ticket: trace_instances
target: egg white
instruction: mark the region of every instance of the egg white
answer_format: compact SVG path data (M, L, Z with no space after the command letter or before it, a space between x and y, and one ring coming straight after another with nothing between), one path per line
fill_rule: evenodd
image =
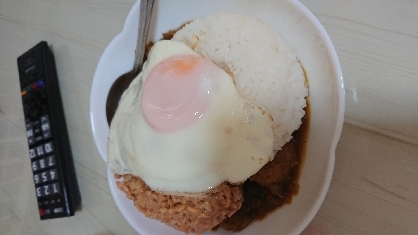
M234 86L232 78L220 68L217 77L212 79L217 82L218 89L214 92L214 98L210 108L197 122L181 130L167 133L155 130L149 126L143 115L141 107L141 97L142 85L153 68L162 61L172 56L179 55L198 55L188 47L180 42L168 41L160 41L155 44L150 52L148 61L143 65L143 70L131 84L122 97L115 115L111 124L108 145L108 165L115 174L133 174L145 181L153 190L165 192L186 193L200 193L217 186L223 182L239 183L244 181L259 170L264 165L273 158L273 145L274 139L272 118L268 113L239 96Z

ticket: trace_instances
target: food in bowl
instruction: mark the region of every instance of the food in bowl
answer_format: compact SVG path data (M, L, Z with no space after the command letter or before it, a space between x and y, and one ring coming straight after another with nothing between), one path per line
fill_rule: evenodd
M296 56L275 31L269 28L262 22L244 15L221 13L195 20L187 24L174 34L172 40L158 42L153 46L140 74L131 84L123 95L111 124L108 147L108 165L119 180L117 184L146 216L157 219L185 233L201 233L218 225L228 229L223 221L232 216L240 209L245 198L243 188L248 180L268 189L273 195L279 191L273 186L277 179L269 181L266 176L278 169L269 165L282 166L274 161L292 137L292 133L301 125L308 93L303 70ZM236 231L242 227L230 229ZM289 169L295 168L294 163Z

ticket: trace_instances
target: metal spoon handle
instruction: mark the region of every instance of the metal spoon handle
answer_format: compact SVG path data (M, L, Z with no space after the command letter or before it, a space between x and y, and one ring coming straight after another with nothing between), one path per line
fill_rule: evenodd
M138 26L138 32L137 45L135 55L135 59L133 69L133 71L138 71L139 67L142 66L145 49L145 47L147 40L149 28L151 16L154 3L154 0L140 0L140 10Z

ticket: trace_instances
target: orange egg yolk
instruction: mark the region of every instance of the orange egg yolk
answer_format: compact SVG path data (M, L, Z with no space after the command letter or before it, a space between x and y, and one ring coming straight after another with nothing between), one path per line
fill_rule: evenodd
M213 83L214 85L213 74L220 69L209 60L203 57L195 55L180 55L171 57L160 62L150 72L144 83L142 93L142 110L146 121L155 130L166 132L170 132L180 130L193 124L204 116L210 106L213 96Z

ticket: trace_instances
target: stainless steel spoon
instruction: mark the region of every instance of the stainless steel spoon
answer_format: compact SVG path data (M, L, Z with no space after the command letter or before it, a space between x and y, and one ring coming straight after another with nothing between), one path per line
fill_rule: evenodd
M132 70L119 76L112 85L110 89L107 97L106 106L106 111L107 121L110 127L111 121L114 115L118 105L121 97L123 93L127 88L131 82L140 72L144 57L145 47L148 35L149 28L152 10L154 4L154 0L140 0L140 10L138 28L138 35L136 48L135 53L135 59L134 64Z

